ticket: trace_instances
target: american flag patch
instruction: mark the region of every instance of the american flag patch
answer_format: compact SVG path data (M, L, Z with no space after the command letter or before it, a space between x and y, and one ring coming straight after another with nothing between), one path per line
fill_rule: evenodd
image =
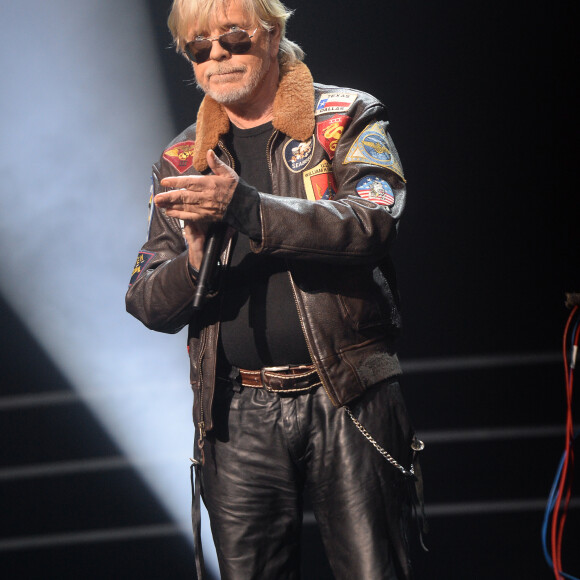
M392 188L387 181L382 179L377 176L368 176L359 181L356 187L357 194L362 198L380 205L388 206L389 207L393 205L395 200Z
M358 94L350 92L337 92L333 93L323 93L320 98L316 107L315 115L329 114L334 113L344 112L348 111L357 98Z

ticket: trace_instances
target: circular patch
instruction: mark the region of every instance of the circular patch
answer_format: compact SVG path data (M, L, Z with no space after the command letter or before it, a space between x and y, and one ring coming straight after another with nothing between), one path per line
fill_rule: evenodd
M309 141L303 142L296 140L289 141L284 147L283 153L285 164L291 172L297 173L306 168L312 159L314 147L314 135Z

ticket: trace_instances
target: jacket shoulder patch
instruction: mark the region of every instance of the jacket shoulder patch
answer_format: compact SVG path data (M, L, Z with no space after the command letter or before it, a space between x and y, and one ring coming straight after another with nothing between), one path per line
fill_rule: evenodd
M155 255L155 253L146 251L140 251L137 258L135 265L133 269L131 279L130 278L129 286L135 283L140 276L142 272L147 265L152 259Z
M193 163L193 154L195 145L195 141L188 140L188 141L179 142L166 149L163 154L163 158L171 164L179 173L183 173L191 167Z
M364 199L389 208L393 205L395 200L392 188L387 181L378 177L379 176L369 175L358 182L356 189L358 195Z
M342 164L355 163L364 163L389 169L404 179L402 167L393 152L394 148L381 123L377 121L368 125L357 138L351 147Z

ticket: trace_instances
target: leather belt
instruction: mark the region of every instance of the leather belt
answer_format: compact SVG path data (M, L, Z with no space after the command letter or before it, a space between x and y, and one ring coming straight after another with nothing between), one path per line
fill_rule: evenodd
M242 386L253 388L263 388L270 392L288 392L286 393L305 391L322 384L314 365L288 366L268 367L258 370L249 370L239 369L239 374Z

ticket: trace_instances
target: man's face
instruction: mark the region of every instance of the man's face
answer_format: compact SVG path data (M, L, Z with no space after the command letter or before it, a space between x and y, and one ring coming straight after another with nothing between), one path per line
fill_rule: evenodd
M217 40L212 43L212 48L208 60L200 64L193 63L194 72L198 86L218 102L227 105L241 105L258 97L260 93L270 92L272 83L267 82L275 74L277 79L277 57L279 38L277 31L269 32L259 26L251 40L252 46L247 53L238 55L232 54L222 47ZM234 27L242 28L251 34L258 25L242 10L241 0L232 0L224 11L216 13L211 24L211 30L192 30L191 39L198 35L212 38L229 31Z

